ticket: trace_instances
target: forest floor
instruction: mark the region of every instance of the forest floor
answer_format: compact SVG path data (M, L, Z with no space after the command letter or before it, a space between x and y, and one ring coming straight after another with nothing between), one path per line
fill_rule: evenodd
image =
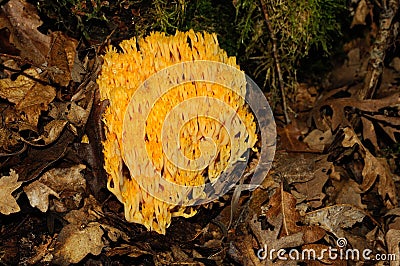
M113 36L100 32L90 43L70 37L64 32L41 33L37 28L43 24L35 8L22 0L13 0L1 5L0 26L0 174L0 265L66 265L77 263L84 265L349 265L400 265L400 210L399 206L400 172L400 89L400 57L392 56L383 63L383 70L379 73L371 66L370 55L374 44L369 38L358 38L345 44L346 59L336 64L323 84L299 83L288 112L291 122L285 123L284 112L278 107L274 111L277 130L277 143L274 161L268 174L260 186L253 191L243 191L232 208L233 191L211 204L199 208L197 214L190 218L174 218L165 235L147 231L144 226L125 222L123 205L107 190L101 141L103 134L102 113L105 105L99 100L96 80L101 70L102 55ZM373 99L360 95L367 79L374 85ZM246 171L250 174L257 161L256 153ZM125 37L120 31L113 41L117 42Z

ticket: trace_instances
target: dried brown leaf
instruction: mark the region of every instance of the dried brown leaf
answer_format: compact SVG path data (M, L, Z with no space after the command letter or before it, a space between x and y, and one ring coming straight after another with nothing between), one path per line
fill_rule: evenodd
M266 213L267 220L269 221L282 214L282 225L281 230L279 233L279 237L291 235L301 231L301 227L296 224L300 219L300 215L296 209L296 201L295 197L291 194L283 190L283 185L281 185L270 199L268 206L268 210Z
M61 32L53 32L51 36L51 46L48 61L48 65L47 70L49 73L51 79L56 83L62 86L67 86L72 78L72 71L74 66L75 60L79 61L76 54L77 41L65 35Z
M289 124L287 125L283 128L278 127L277 132L280 138L280 142L282 146L283 149L291 151L303 151L308 149L306 144L298 139L303 135L303 133L301 127L296 120L294 120Z
M399 266L400 264L399 256L400 252L400 230L392 229L390 229L386 234L385 239L387 243L388 251L388 253L393 254L398 257L396 259L390 262L390 265L393 266Z
M10 172L9 176L4 176L0 178L0 213L5 214L7 215L12 213L19 212L20 208L12 194L10 194L21 186L22 182L18 182L18 175L14 170L10 170Z
M22 0L11 0L1 6L0 18L2 16L0 28L6 27L11 31L10 39L10 43L14 44L20 51L21 57L35 64L35 66L40 66L44 64L50 48L51 38L43 34L37 29L42 23L34 6Z
M301 221L301 217L296 207L296 201L295 197L291 194L283 190L283 185L277 189L275 193L271 198L269 202L269 208L266 213L267 221L270 223L276 223L275 218L282 216L282 225L281 225L278 237L280 238L291 235L301 232L303 237L304 243L311 243L316 241L320 239L325 235L325 231L319 227L313 226L300 226L297 224Z
M68 265L72 263L77 263L83 259L86 255L91 254L96 255L100 254L105 244L102 238L104 232L101 225L97 220L103 215L102 212L101 207L94 197L90 195L89 197L85 199L84 206L78 210L71 210L64 218L70 223L63 227L57 239L57 242L54 251L55 260L52 262L58 265Z
M310 147L310 149L317 151L324 151L324 149L332 143L333 139L332 131L330 130L325 131L325 132L318 129L315 129L309 133L304 139L303 141Z
M24 191L26 194L29 200L32 207L37 207L40 211L45 212L47 211L49 203L49 196L52 195L58 198L59 198L59 195L53 190L44 184L39 181L34 181L34 182L24 187Z
M366 18L370 12L370 10L367 4L366 0L361 0L358 4L358 5L355 12L351 26L350 26L351 28L357 25L364 25L366 24L365 19L366 21Z
M8 159L2 166L3 167L13 168L18 172L20 181L28 181L33 179L38 178L41 173L52 164L57 161L66 154L69 149L70 145L75 138L75 135L70 131L66 129L55 142L46 149L34 147L29 147L26 155L22 156L13 156Z
M354 206L346 204L340 204L327 207L314 211L307 213L304 218L304 223L311 225L318 225L325 230L333 234L338 237L344 237L344 233L342 229L352 227L356 223L362 221L366 215L365 212Z
M44 133L38 138L33 141L29 141L25 140L26 143L28 143L33 146L45 146L54 142L58 139L60 135L63 131L68 122L69 121L61 120L53 120L44 126ZM40 141L41 141L45 142L42 144L35 143Z
M362 203L361 198L361 192L362 192L358 183L351 179L344 179L339 181L333 180L332 181L333 186L335 190L335 203L340 204L348 204L353 205L361 209L366 209L367 207L366 205Z
M40 178L24 188L25 193L26 193L32 207L36 207L43 212L47 211L49 204L49 196L52 195L58 198L62 197L62 193L68 192L68 197L72 197L77 202L74 202L73 207L79 206L81 202L81 195L85 190L86 186L86 182L81 172L82 170L86 168L85 165L78 165L68 168L55 168L50 170L43 174Z
M364 117L361 117L361 119L363 130L363 134L364 140L365 140L369 139L374 146L378 148L378 143L376 135L374 126L371 120L368 119Z
M302 194L305 195L307 204L314 208L318 208L322 205L322 201L325 197L325 193L323 192L323 188L325 184L328 180L330 171L333 167L333 163L327 161L327 156L322 156L317 158L315 164L314 170L312 174L312 178L306 182L302 182L296 183L294 185L297 191Z
M400 93L395 93L387 97L379 99L359 100L354 97L346 98L333 98L334 95L342 91L341 89L328 94L317 103L311 113L311 118L315 123L316 127L320 130L325 131L331 128L334 132L340 125L343 127L350 126L350 124L346 117L345 108L356 109L361 112L361 116L371 121L368 123L363 121L364 128L363 129L363 135L365 139L370 139L372 143L376 143L375 138L371 136L376 134L375 126L377 125L384 129L394 142L395 140L394 132L400 133L399 125L400 123L400 119L396 116L391 116L379 114L384 108L392 107L393 108L398 108L400 101ZM332 118L321 114L321 112L325 107L329 107L332 111ZM369 114L374 113L374 116Z
M79 263L87 254L99 255L105 245L102 239L104 233L101 226L98 222L91 222L83 226L80 224L69 224L64 227L59 234L55 248L54 257L55 258L53 262L58 265L69 265L72 263Z
M22 117L22 120L30 124L34 127L36 127L41 110L42 111L48 110L48 104L55 98L56 94L55 89L52 87L36 81L41 79L38 73L35 69L31 68L23 72L37 80L34 80L24 75L19 75L15 81L8 78L4 79L0 79L0 97L8 100L16 105L16 109Z
M394 182L393 179L393 175L390 171L390 167L387 163L386 159L378 158L375 157L366 149L358 138L353 129L347 127L343 129L344 134L344 138L342 142L343 147L353 147L354 145L358 145L364 160L364 166L362 172L363 180L360 186L361 191L364 192L370 189L375 183L378 179L378 192L382 198L386 206L389 208L397 206L397 200Z

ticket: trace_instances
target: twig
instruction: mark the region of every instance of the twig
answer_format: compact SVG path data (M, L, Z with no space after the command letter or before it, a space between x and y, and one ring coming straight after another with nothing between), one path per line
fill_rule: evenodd
M369 99L373 98L379 83L379 80L382 74L383 70L383 65L386 53L386 50L389 46L391 41L396 39L397 32L393 30L392 22L398 11L399 4L398 0L389 0L387 1L383 1L382 10L380 14L379 23L379 30L374 43L372 49L368 65L368 71L366 76L364 80L364 85L361 89L357 91L356 96L359 100Z
M273 54L277 72L279 81L279 86L281 94L283 111L285 119L286 124L288 124L291 122L289 116L288 117L286 98L285 92L284 83L281 70L279 58L277 48L277 39L274 33L269 17L265 2L264 1L266 0L260 0L261 6L264 16L269 33L272 40L273 48Z

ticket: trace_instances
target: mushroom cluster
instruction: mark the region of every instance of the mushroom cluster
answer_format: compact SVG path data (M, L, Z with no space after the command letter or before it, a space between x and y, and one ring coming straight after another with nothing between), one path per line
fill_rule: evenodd
M109 47L105 55L101 73L97 80L102 100L108 99L109 105L103 116L105 127L106 139L103 144L103 150L105 161L105 169L108 175L107 188L123 203L127 221L142 224L148 229L164 234L173 216L192 217L196 212L196 208L191 207L195 198L208 196L201 191L205 184L215 182L224 170L231 166L231 162L239 160L246 150L253 148L257 139L255 118L246 105L244 98L246 91L246 78L242 71L218 73L212 73L226 80L232 90L221 84L197 81L189 82L175 86L160 96L152 106L144 125L145 136L139 136L124 134L124 120L127 113L131 113L131 120L135 120L135 114L129 109L135 108L136 112L140 112L141 106L130 106L131 100L137 90L153 75L171 66L184 62L193 62L197 60L204 60L222 63L239 70L235 58L227 56L226 52L220 48L215 34L189 32L178 32L172 36L168 36L163 33L155 32L144 38L121 41L118 51L115 47ZM214 156L210 159L207 167L180 167L166 152L166 145L161 142L169 140L162 137L163 123L174 111L174 107L195 97L211 98L223 103L236 113L240 120L236 131L231 132L224 127L228 123L232 123L231 113L221 110L218 117L198 116L188 121L177 131L179 151L191 161L202 156L205 140L212 139ZM197 195L182 195L159 185L153 169L165 180L183 186L197 186ZM133 151L134 143L143 141L152 165L143 162L141 155ZM157 188L173 201L166 201L149 193L148 187ZM157 83L146 84L149 95L158 87ZM210 69L190 68L194 72L210 72ZM240 139L242 144L233 152L236 139ZM179 115L179 108L176 115L168 118L175 120L185 115ZM124 155L127 151L131 152L129 157ZM179 197L179 205L175 199Z

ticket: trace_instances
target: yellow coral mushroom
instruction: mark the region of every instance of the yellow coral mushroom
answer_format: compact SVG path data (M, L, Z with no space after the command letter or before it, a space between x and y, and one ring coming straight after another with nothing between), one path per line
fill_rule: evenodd
M175 69L174 72L163 71L184 62L195 62L202 60L221 63L239 70L234 57L230 57L220 48L215 34L197 33L191 30L187 32L178 32L173 36L167 36L163 33L155 32L144 38L126 40L120 43L121 53L111 46L105 55L101 74L98 79L101 99L108 99L110 104L104 114L106 138L104 144L105 169L108 174L108 189L124 204L126 220L141 224L148 229L164 234L171 222L171 218L178 216L189 217L195 214L193 206L197 199L207 197L204 184L215 182L225 169L232 166L232 162L238 161L246 150L253 147L256 141L256 127L253 116L246 106L244 99L246 92L246 81L244 73L240 71L234 72L205 63L201 65L195 64L182 68L182 73ZM184 82L185 78L197 76L218 80L214 82L204 82L200 81ZM173 186L192 187L192 190L178 190ZM165 86L172 87L165 91ZM138 126L143 123L143 130Z

